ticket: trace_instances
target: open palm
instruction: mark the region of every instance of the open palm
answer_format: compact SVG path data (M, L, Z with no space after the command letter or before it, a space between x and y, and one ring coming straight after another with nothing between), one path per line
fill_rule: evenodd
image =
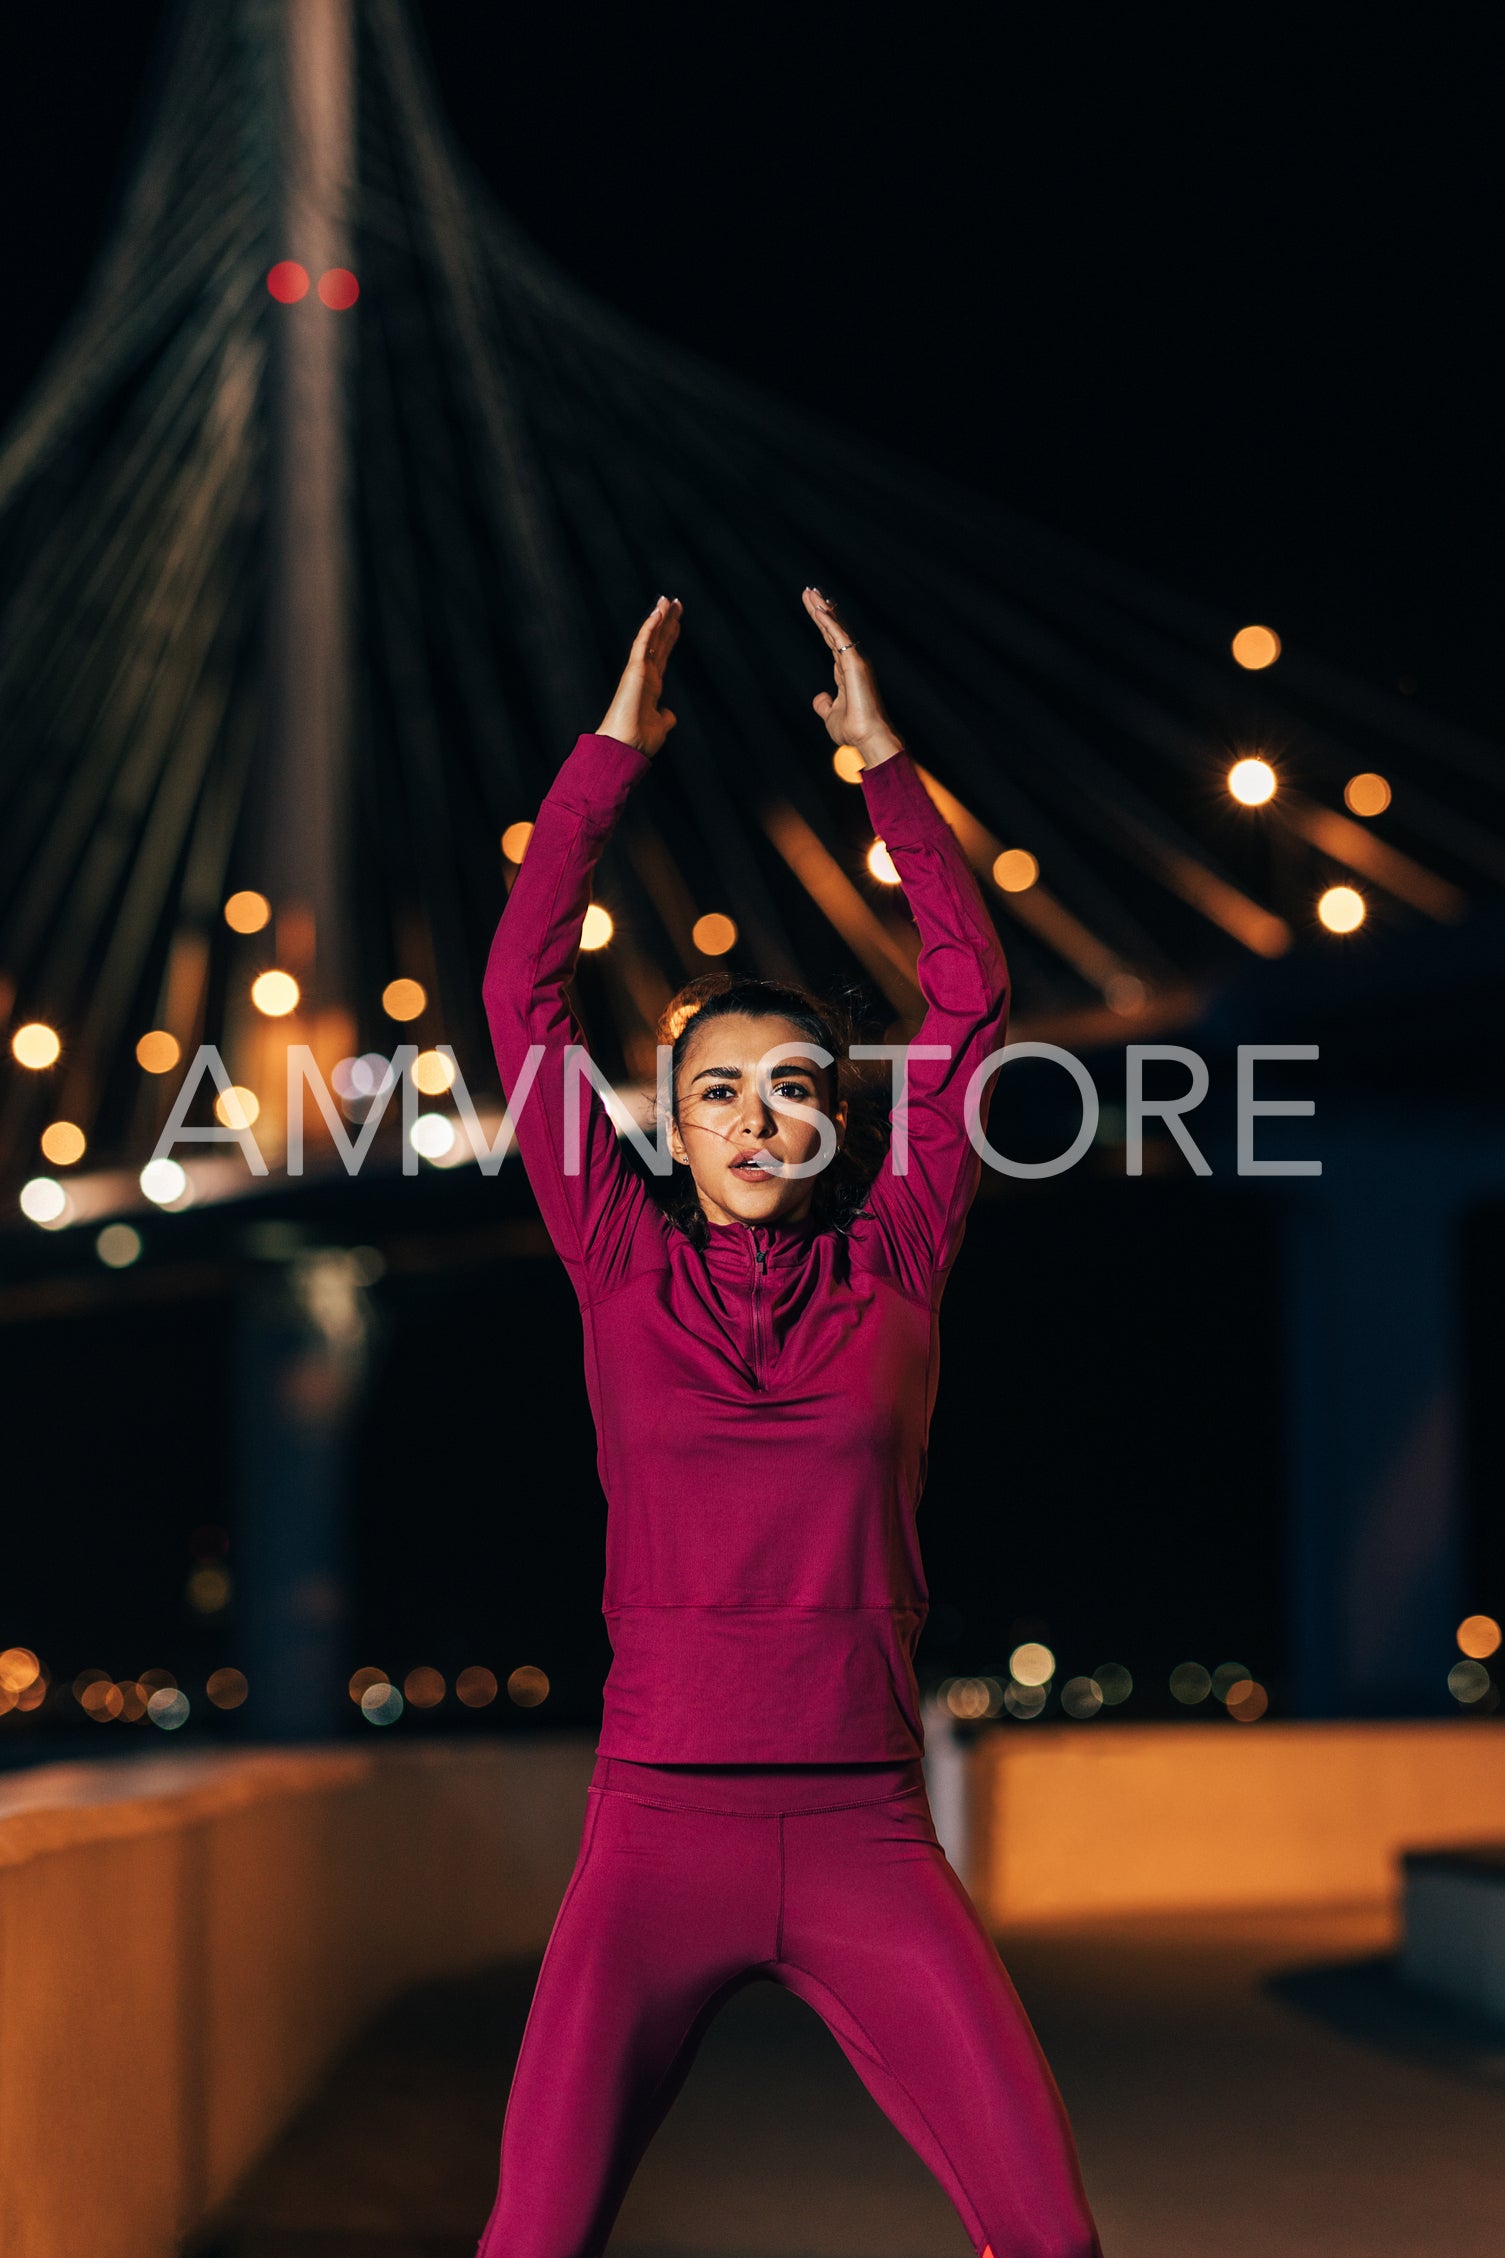
M680 631L682 615L681 601L661 596L639 629L609 709L598 733L631 745L651 756L657 752L676 723L676 715L662 704L665 668Z

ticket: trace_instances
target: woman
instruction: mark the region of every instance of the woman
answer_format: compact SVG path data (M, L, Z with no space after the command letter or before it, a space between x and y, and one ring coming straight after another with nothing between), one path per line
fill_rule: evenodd
M682 607L661 597L642 626L601 730L580 739L545 798L492 948L483 993L529 1179L579 1298L608 1520L605 1610L614 1655L579 1856L544 1958L507 2107L498 2194L480 2258L591 2258L603 2249L630 2178L720 2005L758 1977L782 1983L820 2013L874 2098L939 2179L986 2258L1088 2258L1099 2251L1060 2097L995 1949L936 1839L925 1794L913 1653L928 1603L915 1529L936 1380L936 1312L981 1172L963 1106L972 1070L1002 1043L1008 992L1004 957L968 865L888 721L863 654L816 589L803 602L833 655L836 689L813 700L833 740L858 748L869 815L894 860L920 932L918 979L927 1004L886 1158L859 1209L831 1198L849 1120L827 1015L802 992L749 981L690 991L663 1031L674 1044L669 1148L692 1196L681 1222L654 1201L585 1078L564 1073L564 1049L579 1038L566 999L598 855L676 721L660 700Z

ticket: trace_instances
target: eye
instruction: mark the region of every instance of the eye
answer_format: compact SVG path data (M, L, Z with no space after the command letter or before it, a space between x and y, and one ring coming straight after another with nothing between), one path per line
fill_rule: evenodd
M799 1100L810 1100L813 1096L813 1088L802 1082L785 1081L774 1086L782 1093L790 1095Z
M730 1098L734 1093L731 1085L727 1083L721 1083L705 1086L698 1094L703 1099L721 1099Z

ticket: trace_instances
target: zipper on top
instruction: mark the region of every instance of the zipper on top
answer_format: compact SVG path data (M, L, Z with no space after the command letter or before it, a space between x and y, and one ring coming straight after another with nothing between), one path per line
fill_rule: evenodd
M766 1274L767 1248L759 1244L763 1234L760 1227L752 1227L752 1249L754 1264L751 1286L751 1302L755 1382L761 1389L766 1386L762 1312L759 1288Z

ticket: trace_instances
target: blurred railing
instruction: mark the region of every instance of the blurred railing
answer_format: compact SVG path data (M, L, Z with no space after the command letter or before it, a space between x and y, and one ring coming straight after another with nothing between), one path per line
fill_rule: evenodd
M348 2036L388 1997L419 1980L542 1948L577 1847L592 1756L587 1736L554 1737L524 1745L432 1750L322 1751L58 1766L0 1781L0 2251L15 2258L166 2258L226 2197L245 2168L304 2099Z
M1146 1725L1034 1725L985 1733L972 1752L969 1888L987 1919L999 1927L1060 1919L1321 1904L1397 1903L1403 1850L1505 1838L1505 1727L1489 1719L1459 1721Z

